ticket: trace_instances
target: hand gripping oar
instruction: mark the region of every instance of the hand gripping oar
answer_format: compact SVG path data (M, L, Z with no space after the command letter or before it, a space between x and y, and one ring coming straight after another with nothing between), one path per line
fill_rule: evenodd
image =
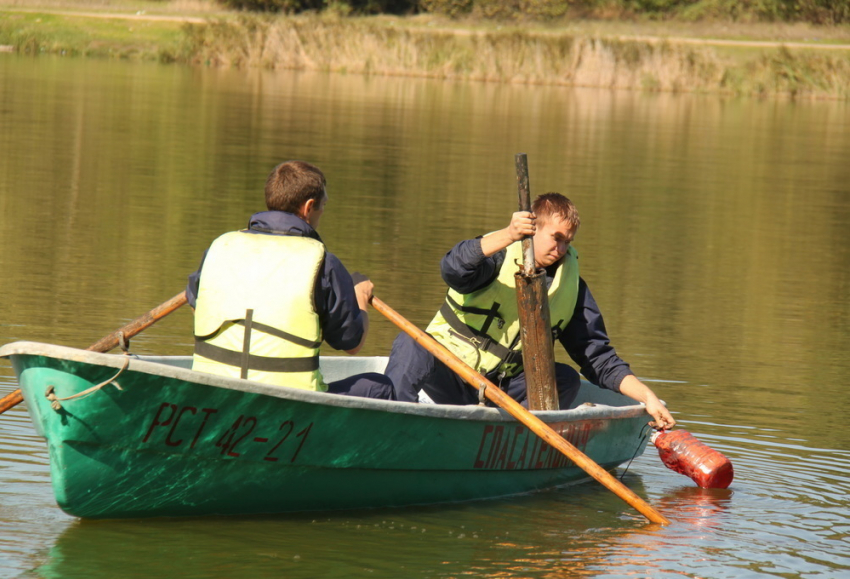
M548 444L565 455L579 467L641 513L651 522L665 525L671 522L595 462L497 387L426 333L410 322L375 296L371 300L372 306L409 335L418 343L445 364L467 382L479 390L483 388L485 396L512 415Z
M188 302L185 292L181 292L130 323L106 336L88 348L89 351L106 352L116 347L121 343L121 339L128 340ZM0 399L0 414L17 405L23 401L22 391L18 389Z

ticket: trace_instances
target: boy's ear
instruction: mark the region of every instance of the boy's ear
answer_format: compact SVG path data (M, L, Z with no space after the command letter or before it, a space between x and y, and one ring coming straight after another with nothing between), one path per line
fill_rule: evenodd
M299 209L298 216L306 220L307 216L309 215L315 204L315 199L308 199Z

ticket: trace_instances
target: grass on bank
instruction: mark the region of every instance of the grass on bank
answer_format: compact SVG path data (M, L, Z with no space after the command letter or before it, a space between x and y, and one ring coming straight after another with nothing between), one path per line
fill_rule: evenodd
M185 36L180 22L162 22L154 21L92 18L48 13L34 13L0 12L0 45L12 46L18 53L31 55L42 54L55 54L81 56L100 56L149 60L174 61L180 58L180 52Z
M0 8L22 9L40 11L68 11L91 12L129 13L171 14L186 15L222 14L228 11L215 0L0 0Z

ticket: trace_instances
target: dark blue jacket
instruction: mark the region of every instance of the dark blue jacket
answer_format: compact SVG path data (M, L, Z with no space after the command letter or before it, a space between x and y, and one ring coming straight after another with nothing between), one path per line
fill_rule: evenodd
M323 339L333 348L339 350L352 350L360 344L364 330L361 312L355 296L353 280L347 270L335 255L326 251L319 281L316 285L314 299L323 332ZM276 234L302 236L322 241L316 231L307 223L300 218L290 213L275 211L265 211L254 214L249 220L248 231L260 234ZM195 307L203 264L203 258L199 269L190 275L186 291L188 302L191 307Z
M619 392L619 386L624 377L633 374L626 362L619 358L609 340L601 313L584 280L580 278L577 302L573 316L567 325L559 340L569 355L579 366L583 375L592 383ZM496 279L505 260L506 249L487 258L482 252L480 237L460 242L445 255L441 262L441 273L446 285L463 294L468 294L487 286ZM551 283L555 265L547 273L547 284Z

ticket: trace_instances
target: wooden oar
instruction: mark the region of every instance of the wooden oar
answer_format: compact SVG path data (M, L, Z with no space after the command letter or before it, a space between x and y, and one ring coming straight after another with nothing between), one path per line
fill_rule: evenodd
M483 389L486 397L505 410L526 426L545 442L565 455L579 467L641 513L651 522L665 525L671 522L595 462L497 387L426 333L410 322L375 296L371 300L372 306L409 335L417 342L467 382L478 389Z
M130 323L106 336L91 346L86 350L100 352L107 352L120 344L122 334L124 340L128 340L188 302L185 292L181 292ZM22 391L18 389L0 399L0 414L17 405L23 401Z

